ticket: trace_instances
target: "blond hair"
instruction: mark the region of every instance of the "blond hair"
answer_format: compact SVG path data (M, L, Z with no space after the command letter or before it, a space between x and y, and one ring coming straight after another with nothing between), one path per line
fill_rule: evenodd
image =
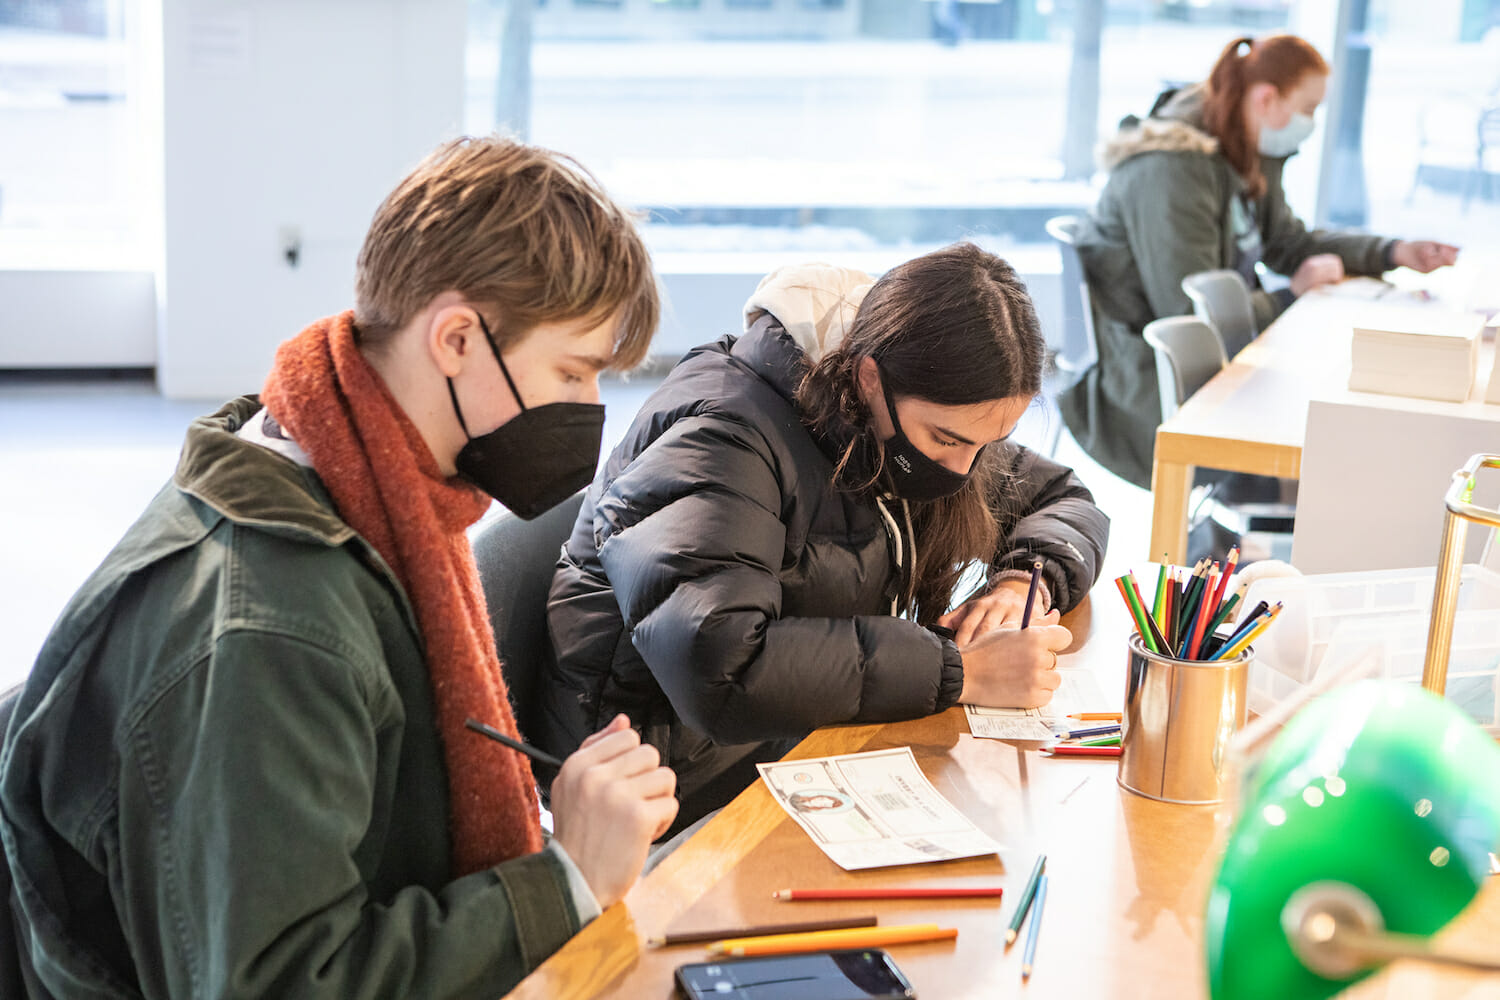
M406 176L377 209L357 261L355 320L362 346L378 348L444 291L455 290L479 306L496 308L499 319L490 325L500 348L517 341L541 323L620 316L611 368L628 369L643 360L659 316L659 301L649 255L629 213L609 198L592 174L568 156L501 136L459 138L441 145Z

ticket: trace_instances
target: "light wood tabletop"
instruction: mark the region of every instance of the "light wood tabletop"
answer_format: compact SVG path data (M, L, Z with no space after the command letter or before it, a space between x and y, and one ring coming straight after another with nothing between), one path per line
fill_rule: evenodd
M1305 294L1192 396L1156 432L1152 487L1153 513L1150 548L1141 557L1154 560L1166 552L1174 563L1185 560L1189 496L1195 466L1295 479L1300 478L1308 410L1311 400L1356 401L1389 409L1441 414L1483 409L1483 403L1457 403L1348 391L1353 326L1359 322L1379 323L1381 315L1408 313L1428 307L1345 298L1329 292ZM1494 344L1484 344L1472 399L1483 399L1494 354Z
M815 732L787 756L801 758L909 746L933 786L1004 847L998 857L847 873L830 861L757 783L746 791L512 992L516 1000L581 1000L598 997L650 1000L672 997L674 967L708 958L702 945L650 948L645 939L675 932L874 913L883 924L932 922L959 928L958 940L888 948L922 998L1062 997L1191 998L1206 996L1202 933L1205 900L1231 810L1226 806L1187 806L1157 802L1120 789L1113 760L1050 758L1036 751L1038 744L977 739L970 735L961 707L935 717L884 725L830 727ZM1100 590L1065 619L1076 640L1060 666L1092 671L1113 710L1123 699L1127 619L1117 600ZM1004 899L776 903L771 892L786 887L875 886L919 883L926 885L1002 884ZM1048 854L1049 889L1033 977L1023 986L1020 976L1023 942L1004 948L1005 927L1039 851ZM1382 973L1348 994L1364 998L1384 997L1388 981L1402 982L1402 996L1484 997L1485 979L1464 975L1438 977L1415 965ZM1491 943L1500 933L1500 890L1491 885L1460 940Z

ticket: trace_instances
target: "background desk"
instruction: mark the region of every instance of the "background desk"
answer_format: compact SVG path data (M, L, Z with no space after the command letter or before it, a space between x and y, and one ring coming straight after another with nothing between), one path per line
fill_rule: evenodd
M1177 563L1185 559L1189 493L1195 466L1296 479L1301 477L1309 404L1314 399L1351 403L1426 416L1495 419L1500 442L1500 407L1453 403L1348 391L1350 348L1355 318L1382 309L1383 304L1311 292L1298 300L1192 397L1157 431L1153 475L1153 514L1150 549L1142 557L1157 560L1164 551ZM1493 344L1483 345L1475 393L1482 399L1494 353ZM1433 510L1439 509L1446 481L1433 496ZM1436 550L1425 564L1436 561Z
M958 941L893 947L890 951L924 1000L1016 996L1075 1000L1079 997L1190 998L1206 996L1201 940L1204 901L1216 864L1216 845L1228 809L1163 804L1118 789L1114 761L1045 758L1026 745L971 738L960 707L938 716L896 724L824 728L800 744L789 757L812 757L909 745L936 788L1004 846L1001 856L859 873L844 872L825 857L757 782L630 892L522 983L510 996L530 1000L578 1000L595 997L665 1000L672 995L672 971L677 965L706 959L701 946L646 948L644 940L664 932L873 912L885 923L932 922L960 928ZM1092 670L1113 708L1123 699L1125 617L1113 595L1101 592L1099 605L1086 603L1065 622L1075 631L1075 654L1063 656L1063 667ZM776 903L770 892L789 886L872 885L923 882L1004 884L1001 906L989 900ZM1048 853L1049 888L1034 975L1024 990L1020 978L1022 944L1003 950L1005 925L1039 850ZM1393 981L1389 972L1350 993L1362 997L1389 997L1500 997L1500 983L1458 974L1443 979L1416 966ZM1500 888L1491 886L1464 939L1471 947L1493 950L1500 937Z

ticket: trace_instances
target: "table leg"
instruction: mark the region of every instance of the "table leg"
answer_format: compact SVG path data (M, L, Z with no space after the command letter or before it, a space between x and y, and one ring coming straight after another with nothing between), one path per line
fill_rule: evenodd
M1150 550L1145 556L1153 562L1161 558L1164 552L1172 563L1181 564L1186 557L1188 520L1188 504L1194 470L1193 466L1156 460L1153 467L1153 513Z

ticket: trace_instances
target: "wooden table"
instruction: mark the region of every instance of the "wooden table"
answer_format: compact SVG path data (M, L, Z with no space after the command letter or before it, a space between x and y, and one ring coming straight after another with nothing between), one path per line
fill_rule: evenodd
M970 737L961 708L937 716L895 724L824 728L802 742L789 759L909 746L937 789L1005 847L1001 855L935 865L851 873L834 866L756 782L691 839L514 990L516 1000L579 1000L596 997L665 1000L673 995L672 969L707 957L701 946L647 947L644 939L664 932L876 912L883 923L932 922L960 928L958 941L889 948L924 1000L1006 996L1053 997L1191 998L1207 996L1201 939L1205 899L1230 811L1227 807L1171 805L1120 790L1113 761L1047 758L1030 745ZM1129 627L1118 601L1101 591L1099 605L1087 601L1065 621L1075 633L1074 651L1062 657L1062 667L1091 670L1115 707L1123 697L1124 637ZM877 885L917 881L935 884L1000 883L1007 889L1004 901L777 903L772 890L795 885ZM1003 949L1005 924L1039 850L1048 854L1049 891L1034 976L1024 990L1020 978L1021 946ZM1460 973L1440 977L1414 966L1389 970L1348 993L1358 997L1497 997L1500 983ZM1458 940L1491 952L1500 930L1500 888L1492 885L1463 921Z
M1195 466L1295 479L1300 478L1308 408L1312 399L1359 402L1391 409L1437 414L1462 405L1347 390L1353 323L1361 316L1376 317L1391 306L1314 292L1303 296L1182 405L1181 409L1157 429L1152 484L1154 506L1150 547L1141 557L1156 560L1165 552L1176 563L1185 559L1189 496ZM1494 353L1492 344L1483 345L1475 391L1482 400Z

